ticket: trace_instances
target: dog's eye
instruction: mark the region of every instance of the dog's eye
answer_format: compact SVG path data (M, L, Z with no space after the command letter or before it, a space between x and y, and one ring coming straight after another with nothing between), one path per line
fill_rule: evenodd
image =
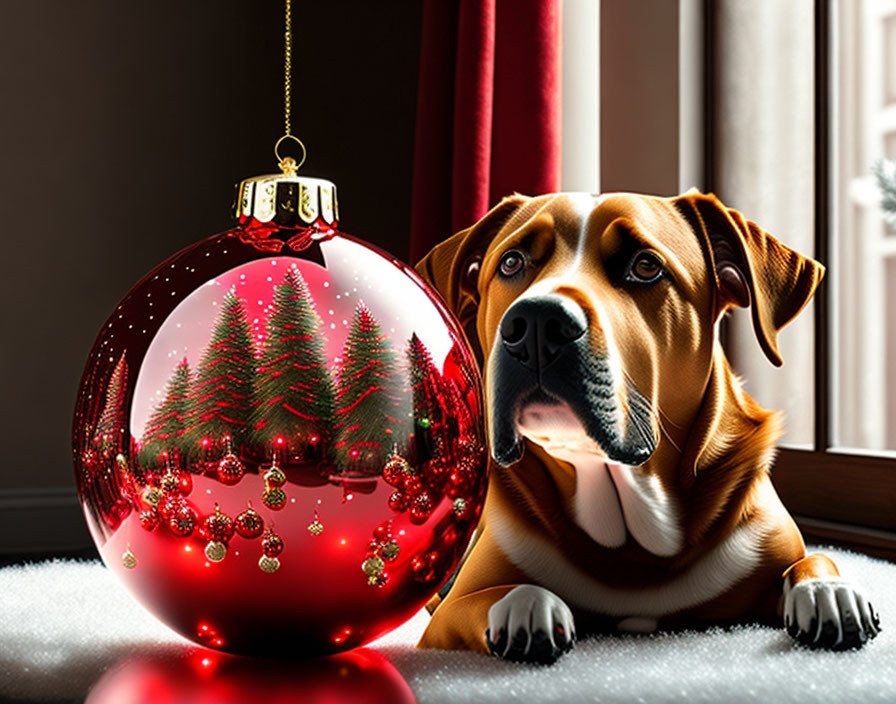
M524 267L525 263L525 259L523 254L517 250L508 250L501 258L499 264L499 270L502 276L507 277L512 277L521 271Z
M641 251L632 259L627 276L628 280L640 283L651 283L659 279L662 275L664 271L662 263L656 255L648 251Z

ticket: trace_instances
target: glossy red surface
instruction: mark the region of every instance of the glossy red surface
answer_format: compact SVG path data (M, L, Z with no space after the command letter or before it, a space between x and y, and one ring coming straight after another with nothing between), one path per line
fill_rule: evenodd
M455 321L425 284L403 264L352 238L331 232L297 237L295 230L267 237L261 249L240 229L202 241L162 263L131 290L103 327L88 360L76 405L73 454L79 492L89 527L104 560L140 602L161 620L198 644L236 653L321 654L356 647L396 627L419 609L451 573L470 538L484 500L486 473L479 380L475 364ZM302 243L296 252L283 243Z
M199 649L184 656L143 655L127 658L109 670L92 688L85 704L179 704L185 702L193 704L248 704L254 702L301 702L308 704L411 704L416 701L410 688L395 668L381 654L361 647L351 652L313 659L301 663L229 656Z

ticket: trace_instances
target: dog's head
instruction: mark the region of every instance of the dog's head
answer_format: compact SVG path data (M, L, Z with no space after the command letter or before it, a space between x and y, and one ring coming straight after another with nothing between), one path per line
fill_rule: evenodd
M712 196L692 192L673 199L627 194L553 194L533 198L517 195L505 199L477 223L435 247L416 268L440 292L459 319L483 367L493 459L505 466L520 460L524 435L547 448L569 451L589 445L616 462L641 466L652 454L659 443L661 422L667 421L680 428L689 428L700 408L710 374L718 319L731 306L751 307L754 328L762 349L774 364L781 365L776 333L806 305L823 274L823 266L794 252Z

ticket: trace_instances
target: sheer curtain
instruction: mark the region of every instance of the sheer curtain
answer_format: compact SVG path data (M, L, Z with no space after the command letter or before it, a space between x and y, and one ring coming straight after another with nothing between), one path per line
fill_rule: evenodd
M736 208L784 243L805 255L813 256L814 224L814 13L812 0L715 0L713 42L715 54L713 152L713 183L716 193L728 206ZM728 354L736 371L744 377L747 390L766 408L785 410L787 434L782 444L799 447L813 442L814 420L813 314L811 304L780 335L779 342L785 365L776 369L767 361L754 337L748 311L736 310L728 322Z

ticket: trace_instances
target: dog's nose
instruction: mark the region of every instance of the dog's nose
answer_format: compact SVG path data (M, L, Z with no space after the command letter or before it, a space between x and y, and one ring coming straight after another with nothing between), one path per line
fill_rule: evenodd
M585 334L588 324L587 318L581 307L569 297L558 294L527 297L513 304L504 314L499 329L504 347L511 356L533 371L543 369L555 360L566 345Z

